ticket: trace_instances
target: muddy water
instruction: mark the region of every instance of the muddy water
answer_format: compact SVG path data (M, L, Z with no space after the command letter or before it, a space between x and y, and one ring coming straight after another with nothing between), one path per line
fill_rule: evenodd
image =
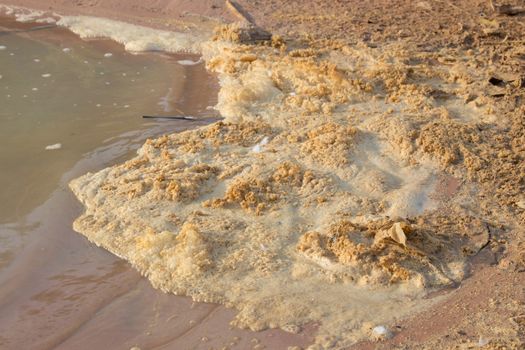
M0 349L90 349L95 348L128 349L132 347L168 349L249 348L262 344L267 348L278 349L310 342L311 328L296 336L272 330L257 334L230 328L233 311L210 304L194 304L187 298L164 294L155 290L127 264L89 242L71 229L71 223L82 210L66 186L70 180L88 171L95 171L129 157L146 138L208 123L215 115L205 107L215 104L216 88L214 80L206 74L202 65L180 66L177 60L197 58L155 54L131 55L113 43L105 41L84 42L64 30L53 27L43 28L2 19L0 38L0 177L2 188L0 192ZM177 114L181 111L196 116L198 121L187 122L142 120L141 114Z

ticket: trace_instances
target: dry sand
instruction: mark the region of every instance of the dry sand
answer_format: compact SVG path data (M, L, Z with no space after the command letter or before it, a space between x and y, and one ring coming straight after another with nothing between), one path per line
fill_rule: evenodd
M264 45L244 41L246 31L238 25L221 26L214 38L201 44L208 69L217 74L221 83L218 108L226 120L200 129L148 141L140 150L139 156L123 164L75 180L70 186L86 207L86 213L75 222L75 228L96 243L129 261L159 289L235 307L238 311L234 324L258 330L276 326L293 332L312 322L320 324L313 348L365 348L466 348L480 345L490 348L522 348L524 343L524 208L524 76L523 13L507 16L508 8L483 2L382 2L364 3L276 2L243 5L258 23L279 35ZM363 343L377 324L386 324L394 337L374 343Z

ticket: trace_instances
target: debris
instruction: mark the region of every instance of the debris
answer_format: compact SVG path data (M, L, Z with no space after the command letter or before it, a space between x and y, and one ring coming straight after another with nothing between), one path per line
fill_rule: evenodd
M525 13L525 7L518 6L514 6L509 4L495 5L492 0L490 2L492 9L492 10L500 15L504 15L513 16L523 13Z
M252 148L252 152L256 153L260 153L262 151L262 147L266 145L269 141L269 138L266 136L257 144Z
M256 25L254 20L247 12L242 9L240 5L230 0L226 0L226 5L227 9L240 19L240 22L232 24L234 26L223 26L223 30L227 32L234 30L236 33L236 41L245 44L247 44L268 41L272 41L272 34Z
M395 241L404 246L406 246L406 240L405 229L408 233L408 227L409 226L404 223L400 223L398 222L394 224L390 230L390 237Z
M196 120L196 118L191 116L154 116L144 115L143 118L146 119L167 119L186 120ZM125 108L129 107L130 106L126 105Z
M234 15L242 21L247 23L254 24L255 24L253 18L245 11L240 7L240 5L232 1L228 0L225 1L227 9Z
M62 144L61 143L57 143L55 144L49 145L45 147L45 150L57 150L62 148Z
M405 247L406 247L406 243L407 239L406 234L410 233L410 228L407 223L401 222L396 222L388 229L377 232L374 241L374 245L386 239L390 239Z
M489 344L490 340L486 338L484 338L481 336L480 335L478 342L478 346L481 347L485 346L485 345Z
M392 335L392 333L384 326L380 325L378 326L377 326L372 329L372 333L377 340L383 339L387 339L391 337Z

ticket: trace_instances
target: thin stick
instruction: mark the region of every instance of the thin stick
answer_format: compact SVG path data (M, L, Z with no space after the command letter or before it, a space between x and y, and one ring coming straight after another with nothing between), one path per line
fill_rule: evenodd
M225 2L228 9L234 15L242 21L244 21L248 23L255 24L253 18L245 11L241 8L239 4L235 3L230 0L226 0Z
M196 118L191 116L154 116L144 115L143 118L146 119L169 119L182 120L186 120L191 121L196 120Z

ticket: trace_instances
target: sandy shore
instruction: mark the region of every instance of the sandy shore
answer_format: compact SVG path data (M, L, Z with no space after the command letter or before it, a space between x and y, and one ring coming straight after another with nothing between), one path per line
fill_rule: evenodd
M352 347L361 349L384 348L442 349L475 347L520 349L524 341L524 251L522 226L524 222L523 199L523 148L519 140L523 140L523 35L522 14L508 15L503 8L479 1L464 1L459 4L419 2L401 2L394 4L379 1L371 4L344 3L329 6L321 2L276 2L261 4L257 7L241 2L257 23L285 37L289 46L295 48L295 57L313 57L321 61L339 58L329 50L341 52L342 58L364 59L350 51L356 46L366 51L371 59L380 60L377 50L396 50L403 59L396 68L403 74L412 74L411 67L423 64L432 65L433 69L458 69L457 61L464 62L464 70L454 79L465 79L464 87L431 87L430 96L421 90L425 84L432 84L431 73L422 73L423 79L403 81L399 76L382 78L387 94L437 118L435 123L416 118L404 125L405 130L397 130L391 123L372 125L366 130L393 142L396 152L414 154L412 161L422 164L423 152L434 162L429 171L454 177L460 185L445 181L443 187L437 187L436 196L442 196L440 203L471 203L466 211L451 211L450 220L473 215L485 225L488 237L478 245L469 246L474 256L466 260L466 273L445 289L427 298L435 301L422 312L401 316L389 324L394 337L378 342L362 342ZM173 1L162 5L141 7L122 1L90 5L86 2L74 6L57 2L38 3L38 8L53 6L52 10L66 13L104 16L158 27L165 20L170 28L169 18L186 11L231 19L222 4L203 3L202 7L190 7L189 3ZM140 269L148 272L149 265L128 254L131 248L116 246L111 242L99 237L96 225L85 222L78 224L81 231L114 252L122 254ZM241 49L242 65L225 68L242 71L248 69L243 64L254 61L252 54L265 58L263 66L281 58L262 49L249 47ZM150 144L144 151L152 160L156 157L154 149L183 144L176 136ZM316 258L313 245L322 243L323 232L320 237L312 234L306 236L302 251ZM463 102L459 105L439 105L439 96L461 96ZM463 238L472 233L473 221L461 222ZM412 141L403 139L403 133L409 134L415 130L416 150L409 152ZM463 108L472 100L477 100L475 108L486 106L487 110L471 112ZM224 111L234 114L250 113L249 106L232 110L225 107ZM225 198L209 207L235 204L236 199ZM157 287L177 291L175 287L153 280ZM288 151L277 143L269 143L283 154ZM16 1L18 5L36 7L31 1ZM275 132L258 125L265 133L276 139ZM193 229L187 229L189 239L196 240ZM290 65L299 71L304 68L292 60ZM445 106L442 115L433 114L435 109ZM317 161L339 162L338 158L325 158ZM300 149L307 155L311 146L307 144ZM342 140L342 149L355 140ZM403 100L412 94L422 100ZM321 141L314 148L322 150L325 145ZM336 248L328 252L341 258ZM200 219L195 219L195 224L205 226ZM437 226L423 227L429 230L438 230ZM430 100L427 110L420 106ZM347 66L348 71L362 69ZM261 135L257 129L249 135ZM272 72L282 68L275 64ZM138 165L128 163L128 169ZM413 272L425 274L416 268ZM411 222L417 230L422 228ZM255 96L255 100L267 97Z

